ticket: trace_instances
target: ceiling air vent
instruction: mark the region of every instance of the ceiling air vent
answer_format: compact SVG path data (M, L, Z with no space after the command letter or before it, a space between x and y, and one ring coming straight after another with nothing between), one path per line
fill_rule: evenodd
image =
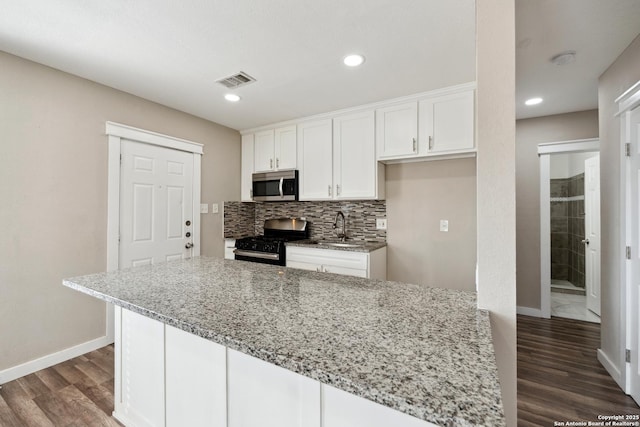
M256 81L256 79L241 71L241 72L225 78L216 81L229 89L234 89L252 83Z

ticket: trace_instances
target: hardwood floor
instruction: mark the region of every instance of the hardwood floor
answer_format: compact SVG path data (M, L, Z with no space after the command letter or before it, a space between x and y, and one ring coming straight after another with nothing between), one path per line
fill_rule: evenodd
M524 316L517 317L518 426L553 426L555 421L598 421L597 415L640 414L640 410L637 404L621 390L598 361L596 352L600 344L600 325L583 321L553 317L550 320Z
M640 414L640 410L633 400L622 392L597 360L596 353L600 340L600 325L576 320L558 318L546 319L518 316L518 427L553 426L555 421L597 421L597 415ZM121 426L111 415L113 408L113 346L108 346L5 384L0 391L0 427L26 426Z
M113 395L114 381L113 346L111 345L4 384L0 390L0 426L4 427L31 426L35 427L64 426L121 426L111 415L114 401Z

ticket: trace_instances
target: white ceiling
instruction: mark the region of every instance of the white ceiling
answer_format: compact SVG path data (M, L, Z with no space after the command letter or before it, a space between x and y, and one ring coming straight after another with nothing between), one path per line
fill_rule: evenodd
M237 129L242 129L405 95L475 80L475 0L268 0L197 0L182 2L171 0L58 0L0 0L0 50L44 64ZM242 70L256 78L257 82L237 90L243 101L233 105L222 98L229 91L214 81ZM347 69L341 59L352 51L366 55L364 67Z
M516 0L516 7L516 93L516 118L528 118L597 108L597 92L598 78L640 32L640 0ZM576 62L563 66L556 66L549 61L554 55L567 50L576 51ZM536 106L526 107L523 101L533 97L542 97L544 102Z
M471 81L475 79L475 0L193 0L185 3L171 0L91 0L0 0L0 50L56 68L239 130ZM516 116L524 118L597 108L597 78L640 32L640 0L516 0L517 85ZM243 100L233 105L222 98L229 91L214 81L243 70L257 79L257 83L236 90ZM576 50L576 61L561 68L548 62L553 55L566 50ZM346 68L340 60L351 51L365 54L365 66L355 69ZM524 100L534 96L541 96L546 100L536 107L524 107Z

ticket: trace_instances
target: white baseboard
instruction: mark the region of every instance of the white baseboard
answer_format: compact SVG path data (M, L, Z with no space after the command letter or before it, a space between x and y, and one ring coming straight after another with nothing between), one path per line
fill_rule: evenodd
M65 361L113 343L113 339L109 340L109 338L105 336L50 354L4 370L0 371L0 384L6 383Z
M539 309L528 307L521 306L517 306L517 314L535 317L543 318L546 317L542 315L542 311Z
M616 365L601 349L597 349L597 359L603 366L614 380L625 393L626 393L625 385L620 370Z

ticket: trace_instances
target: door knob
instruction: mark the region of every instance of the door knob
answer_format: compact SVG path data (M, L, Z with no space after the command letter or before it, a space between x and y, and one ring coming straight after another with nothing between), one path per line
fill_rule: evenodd
M187 249L191 249L194 246L192 242L188 242L185 244L185 248Z
M589 245L588 244L590 243L588 238L581 241L583 244Z

